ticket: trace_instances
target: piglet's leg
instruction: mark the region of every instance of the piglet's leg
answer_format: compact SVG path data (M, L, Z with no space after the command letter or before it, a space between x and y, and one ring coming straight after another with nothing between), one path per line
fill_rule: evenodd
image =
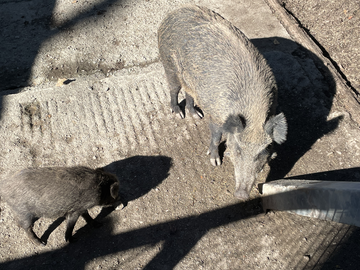
M32 228L33 227L30 227L25 230L29 238L34 244L39 245L44 245L45 247L46 243L39 238L37 236L34 232Z
M32 228L33 224L34 217L32 215L28 214L26 215L20 215L22 216L17 215L18 225L24 229L27 234L27 235L32 242L36 245L46 245L46 243L39 238L34 232Z
M76 223L80 215L80 214L76 212L74 213L69 214L66 216L67 222L67 228L65 234L65 240L71 242L73 242L75 240L73 236L72 235L73 230Z
M101 225L102 227L102 223L99 222L95 220L89 215L88 211L87 211L83 213L82 216L88 224L96 228L100 227Z

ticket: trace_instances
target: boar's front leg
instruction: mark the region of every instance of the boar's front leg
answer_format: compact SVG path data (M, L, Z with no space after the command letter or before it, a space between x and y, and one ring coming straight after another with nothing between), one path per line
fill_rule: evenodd
M75 239L74 238L72 235L73 230L76 223L80 215L78 212L73 212L75 213L71 213L67 214L66 218L67 220L67 226L65 234L65 240L70 242L74 242Z
M187 92L186 95L186 107L193 118L199 119L203 118L203 116L195 107L194 100Z
M210 153L210 161L213 166L217 166L221 165L221 160L219 154L219 145L221 140L222 134L222 128L215 124L210 120L210 126L209 124L211 136L210 146L209 149L207 153L209 155Z
M164 67L164 68L170 90L171 104L170 102L172 112L179 116L181 117L179 118L184 118L184 114L181 109L178 103L178 96L179 92L181 89L181 85L180 81L176 72L176 67L170 62L172 61L168 61L163 63Z

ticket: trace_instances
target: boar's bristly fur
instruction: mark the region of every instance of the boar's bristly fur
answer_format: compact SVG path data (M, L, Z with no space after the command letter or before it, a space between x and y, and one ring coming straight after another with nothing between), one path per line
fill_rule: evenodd
M286 140L287 126L283 113L275 116L277 101L277 85L272 71L265 59L243 33L220 15L204 7L188 6L176 10L168 14L161 24L158 31L158 41L160 57L164 67L170 90L171 102L171 110L182 118L185 117L178 104L178 94L181 88L186 92L186 108L192 116L199 118L203 116L193 105L198 105L204 113L210 116L210 123L211 139L208 153L212 164L216 166L221 164L218 148L223 134L227 136L227 145L230 151L230 156L235 168L236 189L235 196L242 200L247 200L257 174L266 162L270 147L273 141L280 144Z

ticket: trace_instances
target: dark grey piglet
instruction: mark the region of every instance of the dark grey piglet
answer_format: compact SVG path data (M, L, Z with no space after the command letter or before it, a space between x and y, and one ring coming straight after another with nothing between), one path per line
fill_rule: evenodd
M67 225L65 236L66 241L72 241L72 232L76 222L80 215L89 223L96 225L95 221L91 218L87 210L95 206L112 205L118 201L119 187L119 183L116 177L100 168L95 170L87 167L78 166L76 167L53 167L25 169L17 172L8 178L4 178L0 180L0 195L5 200L12 210L19 224L27 233L30 239L36 244L45 244L42 240L38 238L32 229L34 220L41 217L47 217L51 218L66 217Z
M212 164L216 166L221 164L218 148L223 134L227 136L227 145L235 170L236 189L235 196L242 200L248 199L257 174L263 167L270 156L273 142L280 144L286 140L287 130L286 119L282 113L275 115L277 92L277 85L273 74L265 59L242 32L218 14L204 7L192 6L178 9L168 14L161 24L158 31L158 42L160 55L165 71L170 89L171 101L171 109L183 119L184 115L178 104L178 94L181 88L186 92L186 108L191 115L198 118L203 116L194 106L195 102L210 118L211 141L208 153Z

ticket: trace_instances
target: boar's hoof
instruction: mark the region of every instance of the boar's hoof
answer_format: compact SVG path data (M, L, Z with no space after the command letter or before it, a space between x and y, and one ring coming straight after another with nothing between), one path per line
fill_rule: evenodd
M218 158L210 158L210 161L213 166L217 166L221 165L221 161L219 156Z
M176 106L172 106L171 111L173 113L174 113L182 119L185 117L184 114L181 109L178 105L174 105Z
M196 119L202 119L204 117L202 113L196 110L196 112L192 114L192 117Z
M210 160L211 164L214 166L219 166L221 165L221 161L220 156L216 153L212 153L210 149L207 151L207 155L211 155Z
M195 108L194 107L190 109L189 108L189 113L191 114L194 119L202 119L204 117L202 113Z
M238 199L242 201L245 201L249 199L249 195L246 191L242 189L239 189L235 191L234 196Z

